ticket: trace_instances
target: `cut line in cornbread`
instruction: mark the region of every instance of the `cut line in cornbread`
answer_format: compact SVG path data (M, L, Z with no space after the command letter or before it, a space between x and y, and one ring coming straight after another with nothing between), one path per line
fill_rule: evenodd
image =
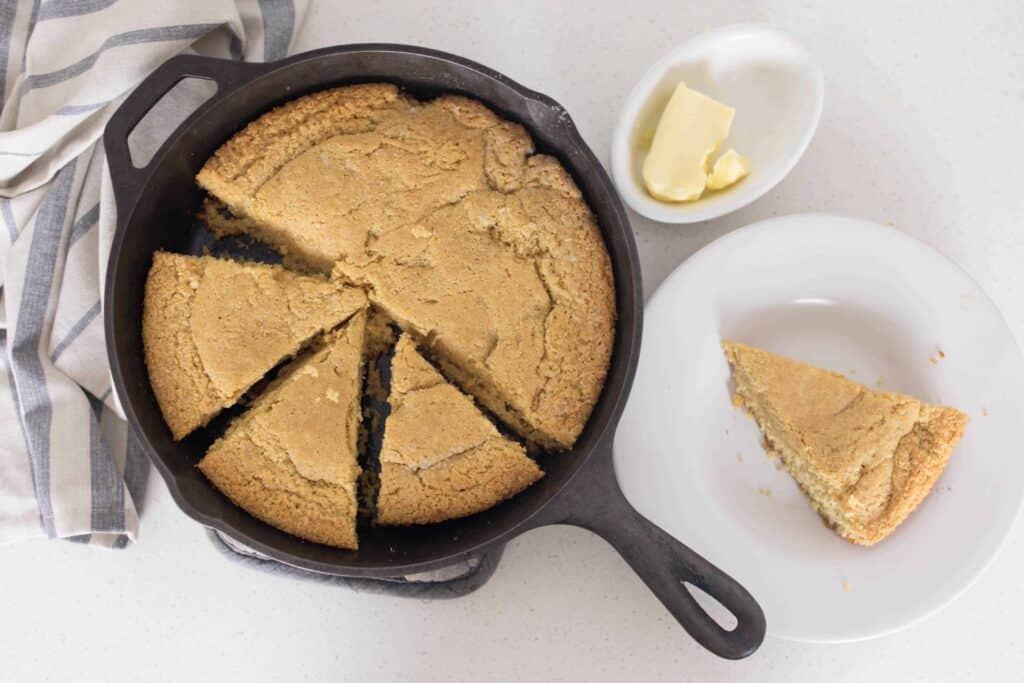
M317 335L335 327L366 306L366 296L361 290L317 276L298 275L279 266L191 256L159 251L155 253L145 287L142 333L145 357L150 382L163 415L176 441L209 421L222 410L236 403L242 395L278 364L296 353Z
M356 549L357 485L360 469L357 458L361 403L366 314L360 311L340 329L328 335L321 346L291 363L246 412L234 420L224 435L214 443L198 466L213 484L241 508L270 525L307 540L343 548Z
M390 395L391 413L386 422L381 455L380 487L376 507L376 523L383 525L427 524L466 516L485 510L518 493L542 477L543 473L521 445L503 436L469 398L448 382L417 352L411 339L404 334L397 344L392 362Z

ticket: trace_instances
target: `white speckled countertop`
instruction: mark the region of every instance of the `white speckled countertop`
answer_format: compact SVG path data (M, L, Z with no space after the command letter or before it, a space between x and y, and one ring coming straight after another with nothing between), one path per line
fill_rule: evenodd
M472 596L442 603L353 594L337 587L292 581L238 568L219 556L200 529L177 509L155 474L145 501L140 544L119 553L57 542L36 542L2 549L0 565L0 680L233 680L466 681L555 680L731 681L1010 680L1024 670L1024 639L1019 630L1024 564L1024 530L1018 527L991 569L954 604L917 627L880 640L842 646L804 645L769 639L753 658L735 664L719 660L696 647L608 545L585 531L561 526L534 531L511 543L494 579ZM648 65L680 41L705 28L742 21L768 21L792 33L819 58L826 76L826 104L817 135L801 163L774 191L748 208L721 220L698 226L662 226L633 216L648 296L675 266L702 245L731 229L771 215L810 210L842 212L893 225L944 252L974 276L1002 309L1019 341L1024 331L1024 191L1020 188L1024 138L1024 11L1018 0L959 3L865 1L856 3L758 2L597 2L582 12L548 1L418 3L338 3L319 0L301 30L298 50L349 42L408 42L450 51L482 62L562 102L600 158L606 161L611 133L622 99Z

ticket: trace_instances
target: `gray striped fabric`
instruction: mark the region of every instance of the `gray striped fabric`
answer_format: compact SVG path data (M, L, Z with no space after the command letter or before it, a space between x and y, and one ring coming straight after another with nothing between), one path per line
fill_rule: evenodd
M78 76L91 69L106 51L114 48L145 43L190 40L197 39L218 28L222 24L189 24L187 25L165 26L128 31L110 36L92 53L74 63L52 72L27 75L22 82L22 92L34 89L50 87Z
M118 1L116 0L48 0L41 4L36 21L44 21L52 19L64 18L91 13L104 9Z
M14 22L16 15L17 4L10 2L0 3L0 74L6 74L8 58L10 51ZM5 97L5 83L0 78L0 102L4 101Z
M139 508L150 468L144 454L129 434L110 384L102 325L102 283L115 223L113 193L99 140L106 119L127 92L162 62L212 32L224 32L227 39L202 43L226 45L224 56L252 59L285 55L306 5L302 0L197 0L160 4L147 0L17 0L0 4L0 258L0 543L42 536L113 548L123 547L137 537Z

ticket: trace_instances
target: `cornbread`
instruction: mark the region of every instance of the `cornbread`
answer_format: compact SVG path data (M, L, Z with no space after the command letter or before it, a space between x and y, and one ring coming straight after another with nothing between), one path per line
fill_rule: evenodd
M410 337L403 335L396 346L391 372L390 415L386 423L381 456L380 488L376 509L376 522L383 525L425 524L461 517L482 511L519 492L543 476L536 463L527 456L522 446L502 436L466 395L447 382L416 350Z
M558 167L533 156L527 164L529 175L515 192L480 191L469 194L458 204L442 208L420 221L367 241L365 265L343 259L335 268L341 277L367 287L370 300L423 342L450 378L529 441L554 451L571 447L586 421L602 387L612 346L615 313L609 262L592 217L568 176Z
M939 478L967 424L968 416L952 408L928 404L906 395L869 389L835 372L824 370L738 343L722 343L736 383L736 399L757 421L770 454L777 456L811 500L812 505L831 528L848 541L870 546L888 536L921 502Z
M176 440L205 424L221 410L236 403L243 393L280 362L293 355L315 335L338 325L367 305L364 292L320 277L302 276L276 266L156 252L146 283L142 330L145 358L152 388L164 417Z
M212 203L206 211L213 229L221 233L245 232L278 248L291 266L329 273L367 288L372 301L424 345L450 378L532 443L551 450L570 449L585 424L602 388L613 345L615 309L612 269L596 221L569 175L554 158L534 153L533 142L521 126L503 121L477 102L449 94L423 104L384 84L363 84L321 92L292 101L260 117L222 146L203 167L196 180L234 216L225 219Z
M612 352L616 315L613 270L596 220L569 174L553 157L535 153L532 139L520 125L503 120L477 101L450 94L421 103L391 84L360 84L314 93L281 105L252 122L215 151L196 176L207 195L201 217L215 236L248 235L280 252L284 267L157 253L147 282L143 318L145 356L154 393L175 439L180 439L232 404L281 363L299 354L229 427L198 465L208 478L242 509L290 534L339 547L357 548L355 521L359 513L382 525L427 524L474 514L516 494L544 475L525 448L571 449L591 414L604 383Z
M356 531L358 462L357 454L365 324L365 313L355 314L344 327L328 335L321 347L291 363L250 408L232 423L223 437L214 443L198 467L229 498L252 515L284 531L311 541L354 550L358 545Z
M360 252L369 234L382 234L393 228L416 220L440 206L455 203L471 190L487 188L490 182L502 183L505 163L522 163L530 141L518 126L502 121L478 102L449 94L424 104L401 93L394 84L363 84L322 91L288 102L254 121L217 150L196 176L198 183L244 221L233 228L250 232L300 264L329 273L334 262L346 254ZM215 222L224 230L232 230L228 222Z

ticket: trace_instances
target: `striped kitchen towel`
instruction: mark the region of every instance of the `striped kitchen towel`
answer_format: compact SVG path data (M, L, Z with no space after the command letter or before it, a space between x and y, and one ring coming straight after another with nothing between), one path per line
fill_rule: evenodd
M35 537L63 538L116 548L134 540L149 463L127 435L121 409L111 391L102 324L102 284L115 222L113 194L100 140L105 122L132 88L163 61L183 51L248 60L277 60L286 54L305 9L305 0L0 0L0 288L0 544Z

